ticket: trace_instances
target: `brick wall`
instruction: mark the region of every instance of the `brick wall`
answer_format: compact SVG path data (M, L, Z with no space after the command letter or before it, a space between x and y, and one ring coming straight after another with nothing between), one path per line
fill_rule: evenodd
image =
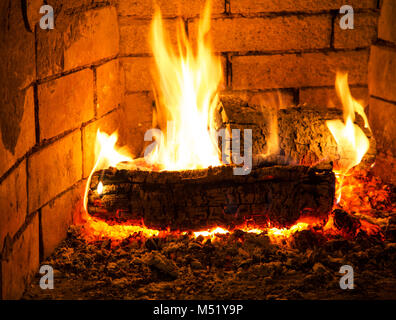
M378 39L375 44L371 49L371 53L369 67L369 80L370 106L369 119L377 141L378 154L374 171L386 181L396 185L396 128L395 124L396 118L396 23L395 19L396 13L396 0L383 0L378 25Z
M322 0L213 0L211 29L214 49L223 59L223 67L225 71L225 92L237 95L253 102L275 101L280 92L284 105L307 103L327 107L330 99L336 107L338 103L333 88L336 70L340 69L348 71L350 84L355 97L368 103L367 74L368 70L369 48L376 36L378 15L377 0L365 0L347 1L355 10L355 30L341 30L339 26L339 9L346 1ZM146 114L152 110L153 100L150 74L146 71L152 66L152 55L147 38L154 9L151 0L117 0L120 31L120 55L125 73L126 95L126 108L129 113L142 113ZM205 0L195 0L186 2L173 0L159 2L166 28L170 32L175 32L176 18L182 17L190 38L195 39L197 22ZM137 140L143 140L143 132L151 126L151 117L142 117L136 130Z
M22 1L1 1L0 40L2 44L0 51L0 97L2 105L0 111L0 211L0 296L4 299L14 299L20 297L33 274L38 271L39 262L50 254L65 236L78 200L82 198L84 181L93 166L94 156L93 151L97 127L110 132L116 129L122 113L123 82L120 77L118 22L116 8L107 1L46 1L55 8L55 30L44 30L38 27L40 0L26 1L27 7L21 7Z

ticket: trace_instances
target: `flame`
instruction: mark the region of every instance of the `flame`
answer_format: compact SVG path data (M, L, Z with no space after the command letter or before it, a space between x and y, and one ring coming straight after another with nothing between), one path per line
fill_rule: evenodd
M268 230L268 236L273 239L277 238L278 237L283 238L287 238L289 237L296 232L308 229L310 225L307 223L303 222L299 222L289 228L280 228L282 229L276 228L272 228Z
M160 164L164 169L169 170L198 169L221 165L216 135L214 131L214 112L219 103L218 88L222 78L222 71L220 59L213 54L209 42L208 32L210 27L210 6L207 2L202 18L199 23L196 51L187 38L183 21L179 20L177 36L177 53L164 33L164 29L161 14L158 8L155 12L151 28L151 44L156 65L155 85L156 107L153 119L154 126L159 126L162 130L166 129L166 135L156 136L156 145L151 153L146 156L146 160L150 163Z
M97 192L100 196L103 192L103 183L100 181L97 188Z
M100 240L109 239L111 240L113 245L118 244L124 240L135 235L135 238L148 238L161 235L161 231L153 229L147 228L144 224L140 225L133 225L119 224L111 225L104 221L91 216L84 210L83 212L82 210L76 214L78 220L76 224L81 226L81 236L88 242L92 242Z
M156 110L153 119L153 123L166 131L166 135L155 136L157 144L145 160L155 165L149 167L170 170L197 169L220 165L217 136L214 132L214 113L219 101L218 88L222 78L221 64L219 58L213 55L207 34L209 30L210 7L207 3L200 24L195 51L187 38L183 22L180 19L177 37L177 49L176 54L165 34L160 11L157 9L153 19L151 34L151 42L157 69L155 80ZM189 235L193 237L215 240L221 236L227 236L237 229L247 233L266 234L272 243L287 245L296 233L306 230L315 230L330 238L342 234L343 230L337 229L333 214L326 221L301 219L288 228L279 228L268 226L250 226L246 223L229 230L220 226L195 232L160 230L152 229L145 226L143 221L132 226L129 222L122 224L112 224L90 216L87 212L87 199L90 182L95 171L111 166L116 167L120 162L132 161L131 155L115 147L118 138L116 133L109 135L98 130L96 140L96 162L90 174L86 185L83 205L85 210L79 213L83 237L88 241L107 239L117 242L130 238L136 239L172 235ZM388 202L388 191L384 189L379 193L379 186L372 184L371 194L366 192L364 188L367 184L358 181L348 172L360 162L369 148L369 141L361 128L354 124L356 112L363 118L365 128L370 129L363 106L352 97L349 89L347 74L337 73L336 82L336 92L343 105L343 120L328 120L326 124L337 143L340 159L336 173L337 179L337 206L346 207L356 214L357 208L360 214L371 211L374 197L379 204ZM277 153L279 147L276 117L277 106L271 118L271 134L267 154ZM354 237L361 229L371 236L381 231L378 225L365 216L360 221L360 226L354 230ZM99 195L103 193L105 186L101 180L96 188ZM135 164L141 164L135 160Z
M118 134L115 132L110 135L100 131L100 129L97 130L95 149L96 161L87 180L85 190L83 203L85 211L87 211L87 207L88 193L91 179L94 172L101 169L111 167L109 166L116 167L118 163L125 161L132 161L132 157L128 154L126 150L122 149L116 150L115 146L118 139ZM100 195L103 191L103 184L104 183L100 182L97 190Z
M215 228L208 230L204 231L200 231L196 232L193 233L195 238L201 236L205 238L211 238L213 239L216 235L221 234L225 234L229 233L229 231L220 227L215 227Z
M275 94L271 94L265 99L260 99L260 111L264 114L264 110L263 106L267 106L269 108L270 112L268 119L269 121L269 135L267 141L267 149L264 155L262 156L266 157L271 155L275 155L279 153L279 143L278 120L278 110L284 106L282 95L278 90Z
M337 203L339 203L342 194L341 189L343 181L348 172L355 166L359 164L369 148L369 140L360 127L354 124L355 116L355 112L362 116L366 128L369 128L368 120L364 112L364 107L352 97L348 84L348 77L347 73L342 73L338 72L336 76L336 92L343 106L343 113L344 121L338 120L330 120L326 121L326 125L332 134L337 144L340 157L338 165L340 169L334 172L339 176L339 187L337 191Z

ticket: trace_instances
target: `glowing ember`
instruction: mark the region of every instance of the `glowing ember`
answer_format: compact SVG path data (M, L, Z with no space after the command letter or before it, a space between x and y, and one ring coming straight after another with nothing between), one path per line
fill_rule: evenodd
M221 234L225 234L229 233L229 231L220 227L218 227L211 229L211 230L194 232L194 237L196 238L200 236L202 236L205 238L214 238L215 235Z
M158 164L167 170L195 169L221 165L216 135L214 131L214 111L219 102L218 89L222 76L222 71L220 58L213 55L209 42L208 33L210 25L210 7L208 2L199 25L196 50L194 50L186 35L183 21L179 20L177 37L178 41L176 54L165 34L160 11L156 11L153 20L151 32L151 44L157 68L157 75L155 76L156 110L154 117L154 126L159 126L166 134L153 133L156 139L154 150L144 158L151 163Z
M105 239L111 239L115 243L121 242L129 237L134 235L138 235L142 238L148 238L154 236L160 236L160 231L158 230L150 229L144 226L136 225L123 225L119 224L115 225L110 225L105 222L95 218L87 214L82 213L83 218L82 225L82 236L89 242Z
M278 238L276 237L286 238L290 237L294 233L299 231L306 230L309 228L309 223L300 222L296 224L289 228L284 228L280 229L276 228L272 228L268 230L268 236L273 239Z

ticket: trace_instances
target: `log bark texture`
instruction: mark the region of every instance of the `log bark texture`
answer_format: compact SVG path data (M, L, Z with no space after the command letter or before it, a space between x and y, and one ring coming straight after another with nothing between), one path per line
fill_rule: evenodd
M92 177L88 199L88 212L92 215L108 221L118 222L143 220L146 227L163 229L168 227L174 230L201 230L207 227L236 225L246 220L252 220L257 223L264 223L269 219L273 225L288 226L296 222L302 215L325 217L332 210L335 188L335 179L331 165L322 163L314 167L286 165L254 168L249 175L234 175L232 165L205 169L171 172L160 172L109 168L95 172ZM97 188L100 181L103 185L103 192L98 195Z
M326 120L343 119L343 115L341 110L306 105L277 110L264 106L252 105L239 98L225 95L221 97L221 102L216 121L217 130L221 128L234 129L240 129L242 138L241 143L241 150L243 150L243 129L252 129L253 137L253 156L258 157L271 153L269 149L272 133L278 140L274 142L278 148L276 155L282 157L291 164L311 165L320 161L332 161L336 164L340 159L337 144L326 124ZM364 128L364 119L357 114L355 122L364 132L371 144L359 167L367 169L374 163L376 154L376 144L373 135L369 129Z

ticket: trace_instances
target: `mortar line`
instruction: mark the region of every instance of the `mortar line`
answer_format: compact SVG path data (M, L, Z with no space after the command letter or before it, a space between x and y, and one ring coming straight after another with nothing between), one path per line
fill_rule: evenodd
M2 259L8 259L9 255L12 254L13 248L13 247L15 244L15 242L19 240L22 235L36 215L37 215L38 211L34 211L34 212L26 216L26 217L22 225L21 226L15 233L11 239L10 246L10 248L7 256L2 256Z
M392 105L396 106L396 101L389 100L385 98L379 97L375 95L370 95L370 98L373 98L379 100L383 102L385 102Z
M98 114L97 110L98 106L97 105L98 101L97 94L97 72L96 67L92 66L91 69L93 73L93 102L94 114L94 118L97 118L97 114Z
M331 12L338 9L332 9L313 11L273 11L265 12L243 13L232 13L231 4L227 13L227 0L226 0L224 4L224 12L218 13L212 13L211 20L223 19L242 18L250 19L251 18L274 18L278 17L301 16L313 16L330 14ZM145 21L149 22L152 21L152 15L117 14L119 19L129 19L134 20ZM377 13L379 8L359 8L354 10L354 13L358 14L365 13ZM174 15L164 15L163 18L165 20L173 20L183 17L176 14ZM194 20L200 18L200 13L198 13L193 15L185 17L189 20Z
M35 129L35 143L36 145L40 143L40 133L39 114L39 104L38 91L38 87L37 83L34 83L33 87L34 105L34 111Z
M25 164L26 182L25 181L26 187L26 198L27 202L26 209L26 213L25 217L27 217L29 213L29 159L30 158L26 157Z
M117 53L116 55L98 60L92 63L81 66L76 67L68 70L41 78L36 81L38 84L42 84L51 81L56 80L65 76L84 70L88 69L92 69L92 67L97 67L113 60L117 59L119 55Z
M40 264L43 260L44 258L44 244L42 226L42 212L41 207L38 211L38 216L39 222L38 220L39 228L39 260Z
M332 49L336 49L334 48L335 30L335 23L338 15L338 11L334 10L332 10L331 13L331 26L330 43L330 48Z
M81 160L82 178L84 177L84 142L83 144L84 140L83 136L84 134L84 128L86 127L81 126L80 131L81 151L81 156L82 156Z
M86 179L80 179L69 187L55 196L50 200L41 205L38 209L27 215L23 223L20 228L16 231L14 235L11 239L10 248L11 248L9 252L11 253L14 245L17 240L19 240L22 235L27 228L35 217L36 215L40 214L41 211L43 207L44 207L53 201L57 200L58 199L68 192L77 187L79 183L83 182ZM2 259L8 258L6 257L2 257Z
M342 53L359 52L368 50L372 46L363 46L365 47L347 48L343 48L333 49L329 47L298 50L298 49L267 51L263 50L231 51L215 52L215 54L223 53L227 53L231 54L236 57L243 56L264 56L283 55L287 55L292 54L297 55L317 53L322 53L326 54L331 53Z
M224 5L224 14L229 15L231 15L231 1L229 0L225 0Z
M295 88L293 91L293 102L296 106L300 105L300 100L301 88Z

